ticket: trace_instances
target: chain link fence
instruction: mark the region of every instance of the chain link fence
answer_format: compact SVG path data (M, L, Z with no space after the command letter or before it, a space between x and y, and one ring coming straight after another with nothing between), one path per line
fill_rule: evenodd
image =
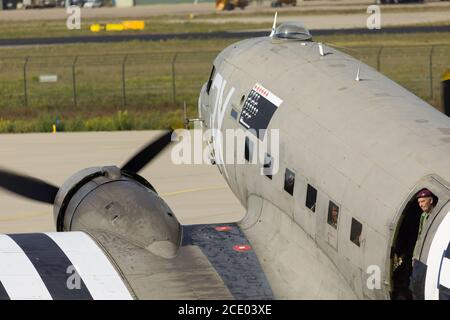
M29 108L52 107L65 108L115 106L119 108L130 106L146 107L172 105L185 101L192 105L196 105L200 88L207 81L213 61L219 51L207 52L179 52L99 55L10 57L0 58L0 108ZM339 49L370 65L436 107L441 108L441 75L450 68L450 46L423 46L404 47L356 47Z

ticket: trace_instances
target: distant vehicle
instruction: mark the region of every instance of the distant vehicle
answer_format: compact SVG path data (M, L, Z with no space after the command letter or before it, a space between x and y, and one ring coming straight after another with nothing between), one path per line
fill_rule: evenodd
M376 0L375 3L378 4L391 4L408 3L422 3L425 1L423 0Z
M74 6L83 7L86 1L84 0L69 0L68 4L69 6L73 6L74 4Z
M296 0L275 0L271 2L271 6L274 7L282 7L284 5L289 5L296 6L297 2Z
M22 4L22 8L24 9L33 8L41 8L52 7L56 7L61 4L60 3L58 0L23 0Z
M9 10L16 9L17 5L19 5L15 2L17 1L7 1L3 3L3 7L2 9L2 4L0 1L0 9Z
M237 7L243 9L250 4L248 0L216 0L216 9L221 10L233 10Z
M84 1L83 7L86 8L97 8L102 6L103 4L102 0L89 0L85 2Z

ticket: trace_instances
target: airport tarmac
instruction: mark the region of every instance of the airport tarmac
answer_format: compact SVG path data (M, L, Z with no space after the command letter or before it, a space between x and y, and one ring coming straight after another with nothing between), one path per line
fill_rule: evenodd
M214 1L209 3L171 4L163 4L145 5L130 7L107 7L82 9L82 17L87 18L146 18L165 15L170 15L187 16L191 14L198 15L216 13ZM22 10L0 11L0 21L41 20L58 20L67 18L66 8L43 8L38 10ZM371 0L343 0L337 1L319 0L315 1L303 2L296 7L295 10L312 10L346 9L363 8L374 2ZM264 1L262 5L252 4L243 10L223 11L218 11L226 15L231 14L263 12L276 10L269 5L271 1ZM291 10L292 6L284 6L286 7L275 9L280 12Z
M126 8L104 7L93 9L82 9L81 14L82 19L108 19L112 22L119 18L134 19L142 19L160 16L167 16L167 22L180 23L192 22L223 23L268 23L270 28L274 12L278 10L278 22L293 21L301 21L310 29L336 29L365 28L368 17L367 8L375 3L375 0L341 0L337 1L321 0L315 1L300 1L296 7L286 6L279 8L272 8L269 1L264 1L262 5L252 4L243 10L223 11L216 11L214 3L184 4L162 4L138 6ZM385 8L391 10L393 6L385 5L381 6L382 19L381 19L382 27L437 23L444 23L450 21L450 1L437 1L420 4L399 4L395 6L395 12L385 12ZM0 11L0 21L60 20L64 24L69 16L64 8L50 8L35 10L10 10ZM423 8L423 12L410 10ZM351 12L347 10L358 10Z
M78 133L4 134L0 135L0 167L36 177L59 186L70 176L81 169L93 166L116 165L120 166L143 146L159 135L161 131L124 131L120 132L88 132ZM238 221L244 216L244 210L231 191L215 166L205 164L199 165L175 165L171 160L171 151L173 143L139 174L148 179L171 208L182 224L215 223ZM55 231L52 206L21 198L0 189L0 233L13 233Z

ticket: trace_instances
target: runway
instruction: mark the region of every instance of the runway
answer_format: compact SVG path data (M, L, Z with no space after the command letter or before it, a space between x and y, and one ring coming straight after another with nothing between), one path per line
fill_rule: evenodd
M59 186L71 175L81 169L92 166L121 165L139 149L158 135L160 131L129 131L125 132L106 132L39 134L10 134L0 135L0 148L1 152L0 167L10 169L39 178ZM171 160L171 147L169 147L153 162L142 171L141 175L148 179L168 204L182 224L215 223L237 221L243 217L245 211L234 196L215 166L207 165L174 165ZM55 231L53 220L53 210L51 206L23 199L0 189L0 233L13 233Z
M214 38L219 39L249 38L267 36L269 32L265 30L263 31L218 32L181 33L136 34L120 35L121 34L109 35L87 36L59 37L39 38L4 39L0 39L0 46L44 45L66 44L87 43L107 43L127 41L162 41L176 39L197 39L201 40ZM450 32L450 25L444 26L427 26L405 27L394 27L384 28L380 30L370 30L366 28L348 29L328 29L310 30L311 34L315 36L338 34L344 34L348 35L355 34L363 34L398 33L404 34L413 33Z

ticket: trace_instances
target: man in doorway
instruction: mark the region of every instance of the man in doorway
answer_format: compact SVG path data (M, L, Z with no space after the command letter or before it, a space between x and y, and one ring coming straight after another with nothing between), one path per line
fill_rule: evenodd
M420 191L419 192L416 197L418 202L418 204L422 211L423 211L420 217L420 219L418 235L417 239L419 239L426 223L435 205L434 200L434 194L429 190L425 188Z
M421 237L424 230L425 225L431 214L436 204L434 199L437 199L433 193L428 189L424 188L418 192L416 196L417 200L419 206L422 211L420 218L416 244L414 248L412 262L414 266L414 259L419 259L420 249L417 243L421 242Z
M418 232L416 242L413 253L412 262L412 267L413 267L410 279L410 283L409 288L411 290L413 299L423 299L422 295L418 293L421 292L420 284L424 282L423 276L423 272L421 272L422 267L424 264L419 262L420 254L420 246L423 242L424 231L426 223L429 218L433 212L437 201L437 197L428 189L424 188L418 192L416 196L417 202L422 212L420 216Z

